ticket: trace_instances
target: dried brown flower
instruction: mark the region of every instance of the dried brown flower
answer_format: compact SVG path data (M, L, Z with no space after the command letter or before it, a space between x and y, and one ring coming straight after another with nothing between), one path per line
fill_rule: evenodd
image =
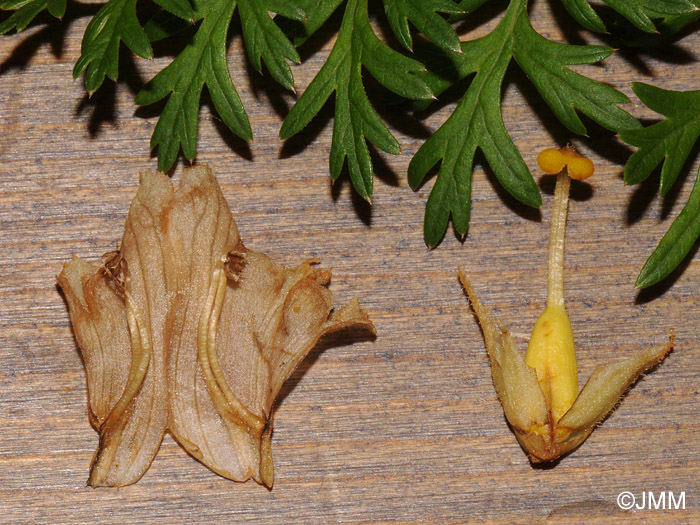
M331 271L315 269L315 259L294 268L284 267L263 254L248 250L242 243L235 223L211 169L199 166L184 171L177 190L166 175L150 172L142 174L140 186L130 208L119 251L104 254L102 265L94 265L74 256L57 277L68 303L72 325L86 367L90 421L101 435L88 480L91 486L122 486L136 482L148 469L167 430L193 456L220 475L240 482L250 478L271 488L273 481L271 439L274 401L286 379L324 334L348 327L360 327L374 333L374 327L355 299L333 313L332 293L327 289Z

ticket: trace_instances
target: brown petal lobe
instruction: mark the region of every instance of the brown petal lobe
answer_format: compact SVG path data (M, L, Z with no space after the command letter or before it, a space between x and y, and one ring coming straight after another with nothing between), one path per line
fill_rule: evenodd
M138 367L139 373L130 378L133 382L126 384L124 394L130 395L122 413L109 417L100 434L100 445L93 463L89 483L94 486L121 486L136 482L145 473L156 454L167 426L168 414L167 390L164 382L166 351L166 343L162 329L169 307L172 275L166 262L170 258L169 247L166 241L162 216L173 195L170 181L162 174L148 172L141 175L141 184L130 207L119 252L126 263L125 289L129 297L126 302L127 314L130 303L141 330L137 337L134 331L137 323L129 324L131 339L131 370L138 361L147 360ZM136 347L134 341L141 340L141 348Z
M129 372L131 349L124 302L119 290L111 284L111 280L95 266L75 257L65 265L57 279L68 303L73 330L80 349L86 372L90 419L92 425L98 430L105 420L123 392Z
M186 450L203 463L221 475L236 480L246 480L257 468L257 452L250 447L250 441L245 430L223 419L216 408L199 362L198 353L198 326L211 287L214 268L221 265L227 253L240 244L238 232L225 200L211 171L205 167L195 167L184 172L171 209L168 215L169 237L173 250L177 278L176 287L178 293L171 312L170 353L168 375L168 387L171 394L171 414L170 431Z

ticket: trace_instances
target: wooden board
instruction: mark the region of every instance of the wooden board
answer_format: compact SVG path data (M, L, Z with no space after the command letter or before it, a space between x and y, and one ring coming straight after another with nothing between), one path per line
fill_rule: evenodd
M435 111L416 117L380 97L379 109L404 148L401 156L374 155L377 176L371 208L352 193L346 176L332 186L327 167L333 112L327 107L302 135L283 144L277 137L282 120L295 98L246 66L238 33L233 35L228 62L256 134L249 146L231 136L206 107L202 110L197 162L210 164L218 175L246 245L291 265L316 255L335 273L331 287L338 304L357 296L376 324L378 338L336 337L315 350L285 386L276 414L273 444L276 480L274 489L228 481L205 469L167 436L150 470L136 486L94 490L84 485L98 436L88 424L84 373L55 276L73 253L94 260L115 246L141 171L157 166L148 145L156 120L153 109L135 109L132 95L167 62L167 55L150 62L122 57L126 68L122 79L89 98L71 72L91 7L70 6L65 20L0 38L0 443L0 522L203 522L474 521L561 520L585 522L631 519L700 522L700 350L698 329L700 266L695 257L662 286L641 295L632 287L635 275L687 198L699 163L695 159L667 198L656 197L658 177L638 187L625 187L620 174L629 150L593 126L590 139L574 140L597 163L597 176L574 191L568 230L566 292L578 350L581 384L597 365L664 342L672 326L678 339L675 350L660 367L639 381L616 411L581 448L551 468L532 468L507 425L493 388L481 333L457 281L456 268L461 264L484 302L506 320L522 349L544 301L551 185L543 183L544 204L541 212L518 205L495 186L494 177L478 166L474 176L471 228L463 243L450 230L437 250L426 250L421 232L424 207L434 178L416 193L406 184L406 167L424 139L446 119L457 100L456 94L441 101ZM576 67L632 96L628 109L638 117L655 118L631 93L630 81L639 80L674 89L697 89L699 35L690 35L667 53L614 56L598 66ZM504 122L532 170L540 149L573 139L555 119L520 72L514 67L508 74L504 94ZM622 512L615 501L621 491L685 494L686 510ZM332 47L332 26L302 48L303 64L293 68L299 92L307 86ZM535 27L549 38L563 40L560 22L574 42L593 41L558 10L554 15L539 1L532 12ZM484 32L468 24L460 26L465 39Z

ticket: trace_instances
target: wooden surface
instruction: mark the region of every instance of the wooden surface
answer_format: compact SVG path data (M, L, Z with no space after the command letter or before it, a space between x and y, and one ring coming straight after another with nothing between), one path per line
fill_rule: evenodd
M167 435L151 468L137 485L119 489L90 489L85 484L98 436L88 423L84 373L55 276L72 254L94 259L115 246L141 171L157 166L147 144L156 121L150 108L135 110L132 94L165 63L165 59L130 61L124 53L125 79L87 99L81 83L70 77L90 8L73 8L64 21L0 39L0 421L0 522L111 522L246 521L273 522L543 520L590 522L626 519L700 521L700 349L698 332L700 265L696 259L651 293L638 294L632 285L637 272L687 198L699 163L695 160L667 199L656 196L658 177L640 187L625 187L619 175L629 151L593 126L590 139L574 141L597 162L597 177L575 189L568 228L566 294L578 350L581 384L596 365L663 342L672 326L678 338L675 350L660 367L639 381L616 411L581 448L551 468L533 468L507 426L493 388L482 336L457 280L456 267L462 264L482 300L506 320L523 350L533 322L543 306L551 186L545 180L543 213L524 208L495 188L493 177L478 166L474 178L471 229L463 244L450 230L437 250L427 251L420 227L432 179L417 193L408 188L405 173L410 159L429 132L445 120L457 98L447 96L435 111L416 118L378 96L381 112L404 147L401 156L375 155L377 177L372 208L355 198L345 177L332 187L327 170L332 114L328 107L300 137L282 144L276 134L294 98L246 67L236 34L230 47L230 67L250 117L256 139L248 146L226 133L207 108L203 108L197 162L209 163L217 173L246 245L291 265L315 255L335 271L331 288L338 304L356 295L377 325L376 341L347 334L318 346L285 386L276 414L273 447L276 479L274 489L223 480L192 459ZM618 56L582 70L631 94L630 81L639 80L674 89L698 89L698 35L690 35L668 53ZM538 150L573 139L556 121L515 67L508 75L504 98L504 121L532 170ZM619 492L685 492L686 510L622 512L615 502ZM333 43L329 29L302 48L304 63L294 69L297 86L303 92ZM552 39L565 38L545 4L537 1L533 14L536 28ZM558 11L575 43L589 39ZM628 109L639 117L656 118L634 98Z

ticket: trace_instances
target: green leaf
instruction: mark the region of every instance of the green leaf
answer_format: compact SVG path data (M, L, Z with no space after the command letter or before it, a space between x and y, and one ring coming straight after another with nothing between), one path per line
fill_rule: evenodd
M688 201L681 212L672 224L644 265L635 283L638 288L643 288L651 286L659 282L670 274L682 261L688 254L700 235L700 173L697 178Z
M700 19L700 9L677 15L666 15L655 23L658 33L651 34L649 33L644 33L636 37L627 37L622 40L627 47L652 47L660 45L678 33L685 27L699 19ZM700 0L693 0L693 4L698 8L700 8Z
M463 11L467 13L472 13L488 1L489 0L461 0L458 4L458 8Z
M407 49L412 49L413 42L409 26L409 21L434 44L447 51L460 52L460 41L455 31L449 23L437 13L456 15L464 13L452 0L384 0L385 11L392 30L401 44Z
M652 20L671 16L686 15L696 10L693 2L689 0L603 0L603 2L616 11L639 29L648 33L654 33L658 30ZM589 30L599 32L605 32L606 28L604 23L589 3L589 0L562 0L562 4L579 23Z
M82 40L81 55L74 67L73 74L75 79L85 70L85 85L88 93L93 93L102 85L105 75L113 80L117 80L118 72L119 44L123 41L134 53L143 58L152 58L153 54L149 40L139 23L136 14L136 0L109 0L98 12L88 25Z
M252 132L247 116L230 77L226 62L226 41L228 30L236 5L234 0L207 0L197 11L197 15L202 21L192 40L174 61L147 83L137 96L135 102L139 105L148 105L169 96L150 141L152 148L158 147L158 166L161 171L167 171L174 163L181 147L186 158L191 160L195 158L201 92L206 83L216 110L226 125L235 133L245 140L252 139Z
M591 31L603 33L607 31L605 24L595 11L590 5L587 0L561 0L562 4L575 20L587 29Z
M303 21L307 19L306 11L302 5L303 0L266 0L267 10L291 20Z
M624 180L630 184L635 184L644 180L662 163L659 194L666 194L676 180L692 149L700 136L700 91L676 91L666 90L642 83L632 83L633 91L647 107L668 118L642 129L622 131L619 135L622 140L639 149L629 158L624 171ZM639 288L650 286L665 278L685 257L700 234L700 190L697 179L689 200L642 269L636 283Z
M644 180L662 163L659 193L663 195L668 191L676 180L700 134L700 91L671 91L640 83L632 83L632 89L642 102L650 109L668 118L645 128L620 132L620 138L638 149L628 160L624 172L625 182L634 185ZM700 189L697 179L688 202L645 264L637 279L637 286L643 288L655 284L672 272L688 253L700 234Z
M644 83L633 83L632 87L634 92L647 107L668 118L645 128L620 131L620 138L627 143L640 148L629 158L624 171L624 179L629 184L636 184L646 179L659 164L663 162L659 194L666 194L675 181L691 150L700 135L700 91L674 91L661 89Z
M186 21L193 23L196 17L194 9L188 0L154 0L155 3L167 11Z
M62 18L65 13L66 5L66 0L5 0L0 3L0 9L6 11L14 10L14 13L0 24L0 34L4 34L14 29L18 32L24 30L41 11L48 10L50 14L56 18Z
M416 75L424 69L420 63L391 49L378 39L369 24L367 5L367 0L348 0L338 37L326 62L287 116L280 131L280 138L286 139L302 130L313 118L333 93L335 93L335 116L331 149L329 162L331 175L334 179L338 177L346 160L352 184L364 199L371 198L373 186L373 168L367 144L368 140L387 153L398 154L400 150L399 144L380 119L372 107L365 92L362 77L363 66L384 86L395 93L412 99L429 99L432 95L426 84Z
M687 0L636 0L632 2L629 0L604 0L613 9L629 20L634 25L645 32L652 33L657 31L652 19L668 15L679 15L693 11L695 7L691 1Z
M243 35L246 45L250 62L257 71L262 71L262 62L264 61L270 73L275 80L287 89L292 89L294 82L291 70L285 59L298 63L300 59L297 51L279 27L271 18L267 11L281 10L283 16L302 21L306 13L291 2L277 2L270 0L238 0L238 8L242 26Z
M322 26L341 4L344 0L297 0L296 4L306 13L306 17L302 20L295 20L283 15L275 18L275 20L286 35L291 39L295 46L299 46L303 43Z
M150 42L154 42L169 38L179 33L192 26L192 23L163 9L158 12L149 19L144 26L144 31Z
M503 77L511 61L515 60L535 86L542 97L562 123L575 133L585 134L586 130L576 111L585 114L603 126L614 131L640 126L635 119L616 105L629 102L625 95L608 86L571 71L567 66L594 63L606 58L613 50L602 46L570 46L549 41L534 31L527 16L527 0L513 0L497 27L485 37L462 43L462 55L452 54L452 77L443 71L432 71L424 77L435 93L440 93L458 79L475 75L450 118L421 147L411 161L408 170L409 182L413 188L419 187L432 167L440 163L437 178L426 205L424 224L424 239L429 248L436 246L444 235L451 216L457 234L466 235L470 211L470 188L474 157L477 147L483 152L487 162L504 188L517 199L530 206L540 206L541 198L537 185L507 132L502 119L500 106Z
M471 172L477 146L482 150L498 179L520 200L532 206L541 206L541 197L527 167L509 137L502 120L500 108L501 86L505 72L512 56L512 40L506 37L514 17L507 15L496 30L484 38L464 43L462 47L464 54L462 72L477 73L469 88L450 117L422 146L411 161L408 171L409 182L413 188L417 188L431 168L441 160L440 169L427 203L424 222L424 236L426 244L431 248L437 245L444 235L450 214L456 231L461 235L466 234L470 213Z
M629 98L622 93L607 85L571 71L565 66L596 63L608 57L612 52L610 47L589 45L583 46L566 45L547 40L536 32L525 18L521 16L513 36L517 43L513 48L513 57L536 87L540 94L563 124L572 131L582 135L586 134L586 129L576 113L576 109L609 130L633 129L640 127L639 122L616 105L629 103Z
M238 7L244 39L252 65L260 72L264 61L273 78L289 89L293 87L293 77L285 58L298 61L299 57L295 49L271 17L270 12L276 12L288 17L305 18L305 11L291 0L201 0L195 4L195 11L191 18L202 21L191 41L175 60L146 84L136 98L136 104L147 105L168 97L151 139L151 147L158 148L158 163L160 171L166 171L172 167L181 148L186 159L193 160L196 154L201 93L206 84L215 109L224 123L237 135L246 140L252 139L252 132L247 115L228 71L226 60L227 33L234 13ZM170 17L161 15L149 21L146 27L149 38L156 40L173 35L184 28ZM177 0L168 0L163 6L172 11Z

